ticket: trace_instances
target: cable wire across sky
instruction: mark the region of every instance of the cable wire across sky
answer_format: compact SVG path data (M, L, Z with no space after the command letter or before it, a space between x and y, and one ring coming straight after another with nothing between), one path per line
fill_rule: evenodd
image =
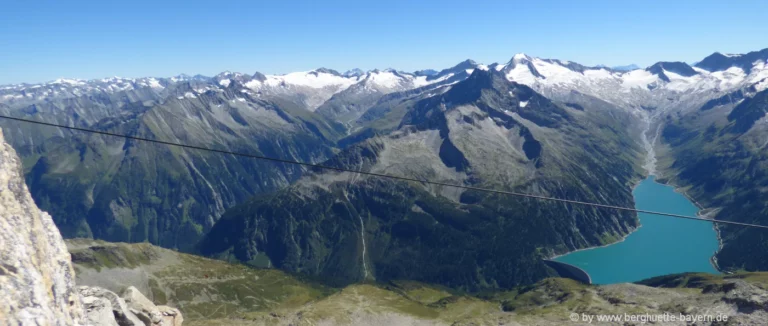
M317 168L342 172L346 172L383 178L423 183L441 186L465 189L534 199L552 201L624 211L671 217L730 225L768 229L768 226L756 224L722 220L709 219L693 216L645 210L633 208L581 201L531 194L461 185L413 178L379 173L355 170L297 161L217 149L146 138L114 133L103 131L57 124L15 117L0 115L0 118L21 122L85 132L129 139L185 148L238 156L269 161Z

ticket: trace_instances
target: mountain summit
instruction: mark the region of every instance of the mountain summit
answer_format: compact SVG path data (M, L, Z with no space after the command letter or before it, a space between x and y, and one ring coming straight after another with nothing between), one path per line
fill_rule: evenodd
M768 58L768 48L759 51L755 51L744 54L723 54L719 52L716 52L697 63L695 66L711 72L727 70L732 67L737 67L743 69L746 73L750 73L754 63L760 61L765 62Z
M407 278L467 289L504 288L537 280L552 273L530 252L536 247L549 251L571 245L565 242L549 243L540 232L558 234L559 239L580 239L579 247L602 243L601 234L625 234L636 227L636 219L610 211L589 212L591 219L569 217L588 213L577 206L567 213L561 205L528 205L524 200L459 189L370 177L334 171L313 170L288 188L272 194L256 197L225 214L198 247L201 252L214 257L229 257L258 266L271 266L295 272L313 274L340 284L369 280L385 281ZM613 201L631 202L631 192L620 185L636 175L631 162L640 149L634 143L618 143L622 136L604 136L587 133L588 125L602 126L623 133L614 120L608 119L607 108L591 107L588 112L577 109L579 105L553 102L527 86L508 81L502 72L489 69L474 69L466 79L410 95L391 98L398 107L390 110L388 119L398 119L396 126L360 140L345 148L323 164L328 166L428 179L446 183L545 194L571 189L573 198L596 198L596 190L614 193ZM525 227L533 228L529 234L520 234L515 231ZM576 188L575 180L589 186ZM624 155L614 151L624 147Z

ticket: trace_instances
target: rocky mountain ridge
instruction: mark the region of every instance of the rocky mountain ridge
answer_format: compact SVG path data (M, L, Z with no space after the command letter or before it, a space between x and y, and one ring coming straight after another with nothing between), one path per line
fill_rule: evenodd
M25 124L18 124L3 120L5 138L15 147L22 158L26 180L38 205L51 213L65 237L94 237L116 241L150 241L167 247L188 248L209 228L227 208L259 192L270 191L288 184L303 172L297 167L152 144L144 142ZM227 88L205 89L212 86L197 80L179 82L163 90L162 95L146 89L41 102L27 106L0 108L3 114L24 118L141 137L305 161L321 161L332 154L332 146L341 126L290 104L277 105L249 95L243 87L234 84Z
M228 211L198 246L199 252L224 259L234 259L260 267L271 267L318 276L341 285L366 280L410 279L466 289L503 288L530 283L551 275L540 260L546 255L601 244L621 237L637 227L635 216L607 210L589 210L453 188L367 177L352 173L315 170L286 189L254 198ZM405 99L403 114L394 131L383 133L349 146L324 163L329 166L463 185L560 196L603 202L600 192L615 194L610 199L628 206L633 204L629 184L640 177L640 168L636 163L642 151L620 126L632 117L615 110L613 116L605 114L611 107L569 105L551 101L526 86L506 80L501 71L477 69L466 79L422 97ZM528 235L515 233L528 228Z
M242 73L225 71L213 77L180 75L168 78L125 78L115 77L91 80L69 79L62 78L47 83L6 85L0 87L0 103L12 106L30 103L38 100L74 97L87 94L112 93L145 88L160 93L170 86L178 83L199 82L212 84L196 92L228 86L233 83L238 83L259 94L268 97L287 97L304 104L305 108L312 111L336 94L358 84L369 84L368 88L385 92L401 91L425 86L465 70L467 77L475 68L488 69L486 65L479 64L471 60L465 60L454 67L439 71L427 70L410 73L391 69L363 71L357 68L343 74L331 69L323 68L302 72L295 72L279 75L265 75L258 72L251 75ZM764 80L766 76L764 65L755 65L768 59L768 49L742 54L723 54L716 52L692 66L682 62L658 62L644 69L634 66L621 67L617 69L600 66L591 67L568 61L533 57L520 53L505 63L496 63L489 65L498 70L504 70L510 80L526 84L541 84L550 87L569 88L586 93L585 89L592 89L592 95L599 93L601 98L606 98L608 93L599 91L599 85L616 84L625 94L633 88L646 88L651 91L660 86L676 92L691 91L694 86L703 91L727 91L743 86L744 82L753 84ZM644 103L623 102L638 106ZM697 79L686 79L697 75Z
M665 114L682 114L731 92L741 92L750 98L768 86L768 58L757 54L730 56L732 62L728 66L709 70L681 62L660 62L646 69L623 72L584 66L568 61L535 58L522 54L516 55L505 65L494 64L485 69L477 69L466 79L431 91L421 96L400 101L402 115L396 127L362 140L338 154L327 163L349 165L359 169L444 180L459 184L477 182L492 188L507 187L526 183L525 172L506 179L503 174L526 170L510 164L517 156L534 162L532 168L545 170L553 165L540 155L554 152L572 158L578 153L563 154L565 147L555 145L553 139L541 140L547 129L554 129L564 136L574 131L559 129L601 107L615 115L621 113L631 116L623 126L628 133L617 138L650 137L649 130L662 124L660 118ZM387 187L380 183L363 185L368 179L343 175L330 177L304 176L296 185L276 195L260 197L232 210L211 231L200 247L203 252L222 258L320 275L329 278L381 277L385 279L408 272L376 261L369 261L372 245L366 233L393 235L400 229L381 221L368 196L384 202L401 202L373 189ZM483 124L487 117L510 129L520 122L521 149L507 148L505 142L516 142L509 134L503 143L495 143L490 127ZM324 223L345 224L341 222L327 222L338 217L332 203L345 203L350 219L346 224L359 224L360 230L336 230L312 231ZM359 256L356 269L327 270L318 261L353 261L352 256ZM464 195L426 187L427 191L449 200L465 204ZM429 163L417 160L410 162L408 153L430 153L430 148L437 149ZM511 81L530 86L530 91L508 90L500 80ZM452 281L436 276L430 278L409 274L410 278L449 285ZM387 152L398 142L411 144L409 151L399 150L391 159ZM344 245L325 239L324 234L346 234ZM553 99L569 110L546 109L541 104ZM392 239L373 240L374 245L393 249ZM309 211L305 212L282 210L274 206L289 204ZM595 153L611 151L581 143L574 148L593 148ZM414 136L429 130L438 133L432 138ZM749 119L756 120L765 114L753 109ZM388 272L376 275L377 264L384 264ZM566 166L558 166L558 172L551 175L569 174ZM353 246L358 248L355 253L336 251ZM411 240L422 241L425 235L416 232ZM507 159L482 151L495 149ZM334 182L356 186L335 189ZM750 58L757 59L747 68L741 63ZM482 275L468 286L483 284ZM421 197L402 188L395 188L416 198ZM545 245L537 250L551 253L552 248ZM515 100L492 94L504 94L508 91ZM327 199L330 207L314 207ZM611 239L619 233L607 232L602 235ZM474 104L481 112L475 112L465 104ZM632 148L632 143L621 143L624 150ZM550 144L549 151L541 149L541 143ZM408 225L402 229L415 230L418 226ZM425 210L418 202L414 211ZM296 230L300 226L307 229L307 234ZM389 254L376 253L386 261ZM479 132L477 141L473 140L473 132ZM292 244L298 231L300 241ZM599 164L591 168L592 172L599 170ZM617 175L600 177L605 181ZM283 197L292 192L295 198ZM324 183L323 189L312 188ZM405 253L411 249L397 248ZM377 229L367 229L372 223ZM313 266L305 270L304 263ZM488 231L477 232L488 235Z

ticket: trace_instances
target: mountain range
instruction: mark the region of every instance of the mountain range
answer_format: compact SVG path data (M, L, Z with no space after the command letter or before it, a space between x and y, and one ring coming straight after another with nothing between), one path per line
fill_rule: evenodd
M585 66L574 62L515 54L508 62L483 65L468 59L442 71L352 70L343 74L328 68L278 75L225 72L212 77L183 75L169 78L112 78L90 81L62 79L47 83L0 86L0 114L179 143L463 185L515 191L632 207L631 187L649 172L674 185L691 188L690 194L718 218L766 224L766 114L768 110L768 49L740 55L712 54L692 66L683 62L659 62L646 68L632 70ZM635 214L500 196L415 182L395 181L258 160L2 120L4 136L22 158L26 181L38 206L50 213L64 237L90 237L112 241L141 242L315 276L341 284L367 280L411 279L470 290L504 288L533 283L554 273L540 259L565 252L615 242L639 226ZM716 256L721 269L768 269L768 242L758 230L720 227L723 246Z

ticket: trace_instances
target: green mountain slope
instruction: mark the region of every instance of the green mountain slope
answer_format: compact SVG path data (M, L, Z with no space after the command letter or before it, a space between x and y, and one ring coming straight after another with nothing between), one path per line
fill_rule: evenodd
M135 242L148 241L165 247L188 249L208 230L225 210L257 193L284 187L300 176L303 171L300 167L125 139L13 122L2 121L6 136L23 158L27 183L35 200L41 208L51 213L65 237L93 237L106 240ZM6 112L20 117L179 143L302 161L321 161L333 154L332 147L341 127L307 111L287 103L266 102L234 83L230 87L192 94L193 88L201 86L191 83L178 83L162 94L147 95L148 101L134 95L135 91L104 98L85 97L48 102Z
M78 285L100 286L119 293L127 286L135 286L156 304L167 304L183 311L184 325L509 325L622 324L591 322L572 323L569 318L571 314L598 315L651 314L727 316L728 321L716 325L761 325L767 312L763 300L768 296L768 277L764 272L718 276L703 274L683 274L660 277L633 284L619 284L604 286L587 286L568 279L552 278L506 291L467 293L418 282L397 280L385 283L356 284L341 288L326 287L280 271L258 269L180 253L146 244L109 243L84 239L66 240L74 263Z
M206 255L317 276L341 284L367 280L411 279L463 289L509 288L519 284L530 284L553 274L540 260L555 253L613 242L636 227L636 217L626 213L526 199L334 172L316 171L285 190L257 197L226 212L197 248ZM550 101L525 86L509 82L499 73L477 69L469 78L430 97L411 99L397 130L352 145L323 164L430 180L628 206L633 206L630 186L639 176L637 144L628 141L627 128L632 118L616 110L588 107L582 110ZM609 199L599 194L613 194Z
M728 96L735 101L715 101L693 112L667 117L661 134L665 147L661 156L668 158L662 161L665 179L675 184L685 186L691 196L711 209L711 215L715 218L755 224L768 224L768 172L768 141L768 130L765 117L768 110L768 89L742 98L741 92ZM768 270L768 232L761 229L721 225L719 229L724 244L716 257L721 268L731 270Z

